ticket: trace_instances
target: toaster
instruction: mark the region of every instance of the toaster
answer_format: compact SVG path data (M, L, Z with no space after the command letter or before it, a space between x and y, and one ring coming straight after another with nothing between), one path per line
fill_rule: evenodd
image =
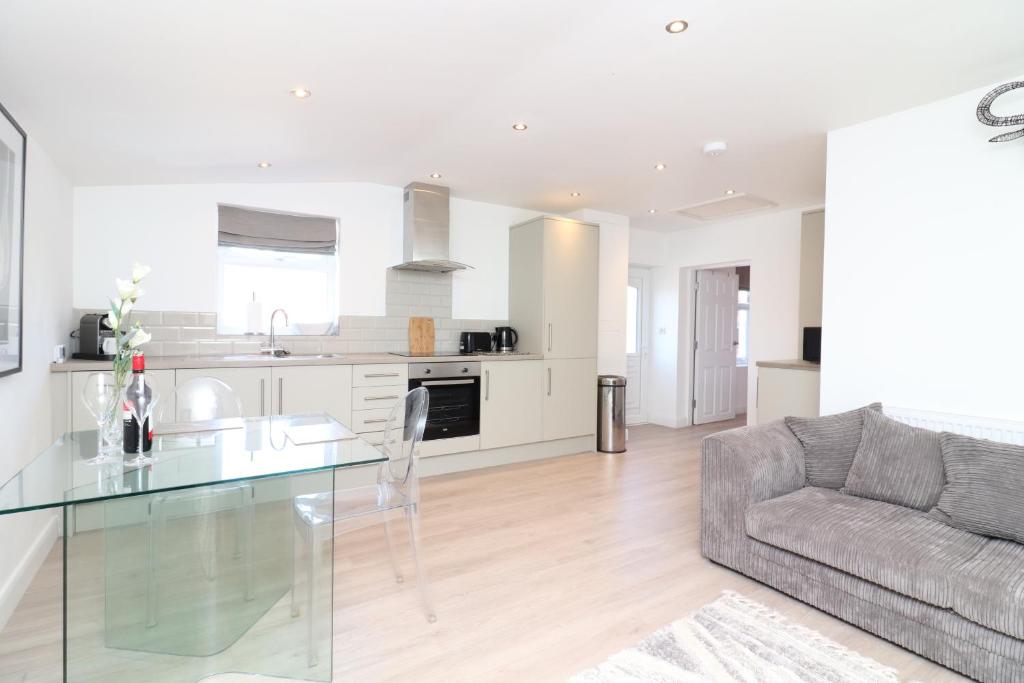
M471 354L485 352L490 352L492 349L492 343L491 334L487 332L461 332L460 336L459 351L462 354Z

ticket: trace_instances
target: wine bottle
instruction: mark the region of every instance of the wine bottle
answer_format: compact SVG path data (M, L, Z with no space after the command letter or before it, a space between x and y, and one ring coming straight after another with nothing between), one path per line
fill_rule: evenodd
M145 362L144 355L140 353L132 357L132 375L125 390L125 396L134 398L137 404L146 402L152 399L152 389L147 386L145 376ZM138 453L139 437L139 424L133 415L127 401L123 405L123 448L125 453L130 454ZM143 452L149 452L152 448L152 431L150 418L148 416L142 433L143 439Z

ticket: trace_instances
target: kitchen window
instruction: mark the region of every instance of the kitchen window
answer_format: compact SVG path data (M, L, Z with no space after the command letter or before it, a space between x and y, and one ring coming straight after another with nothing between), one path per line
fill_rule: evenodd
M224 334L269 333L270 313L279 307L287 311L290 324L286 328L279 317L276 333L281 334L336 334L337 312L337 222L334 218L293 214L219 205L218 251L218 332Z

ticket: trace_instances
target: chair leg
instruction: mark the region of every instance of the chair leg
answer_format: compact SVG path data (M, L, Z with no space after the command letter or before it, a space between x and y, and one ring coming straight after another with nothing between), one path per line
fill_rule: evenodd
M393 538L393 532L391 526L391 522L392 510L383 510L385 532L389 553L391 563L396 582L400 583L404 583L404 578L401 572L397 557L395 545Z
M297 591L297 583L299 576L299 564L302 558L304 548L303 537L297 530L293 530L293 554L291 572L291 617L299 617L301 611L298 600Z
M316 583L316 568L319 552L315 530L311 527L308 531L308 541L307 545L308 553L307 586L307 608L308 642L309 653L308 660L309 667L315 667L318 663L316 635L315 593Z
M418 504L414 503L406 507L406 516L409 527L410 541L417 577L417 584L420 597L428 622L433 623L437 620L429 593L428 582L419 555L419 525Z

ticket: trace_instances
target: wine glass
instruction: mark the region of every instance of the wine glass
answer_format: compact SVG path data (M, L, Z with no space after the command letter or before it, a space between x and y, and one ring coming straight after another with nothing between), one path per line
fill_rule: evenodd
M121 401L121 394L111 373L92 373L86 379L81 395L81 400L96 422L99 438L99 445L97 455L84 461L89 464L109 462L115 458L114 454L120 449L114 437L116 429L120 427L120 422L116 419Z
M125 460L125 466L140 467L152 463L153 458L144 454L144 432L147 421L153 413L159 398L159 393L149 384L145 383L141 394L136 391L129 392L130 384L124 392L124 404L130 411L138 426L137 454L135 458Z

